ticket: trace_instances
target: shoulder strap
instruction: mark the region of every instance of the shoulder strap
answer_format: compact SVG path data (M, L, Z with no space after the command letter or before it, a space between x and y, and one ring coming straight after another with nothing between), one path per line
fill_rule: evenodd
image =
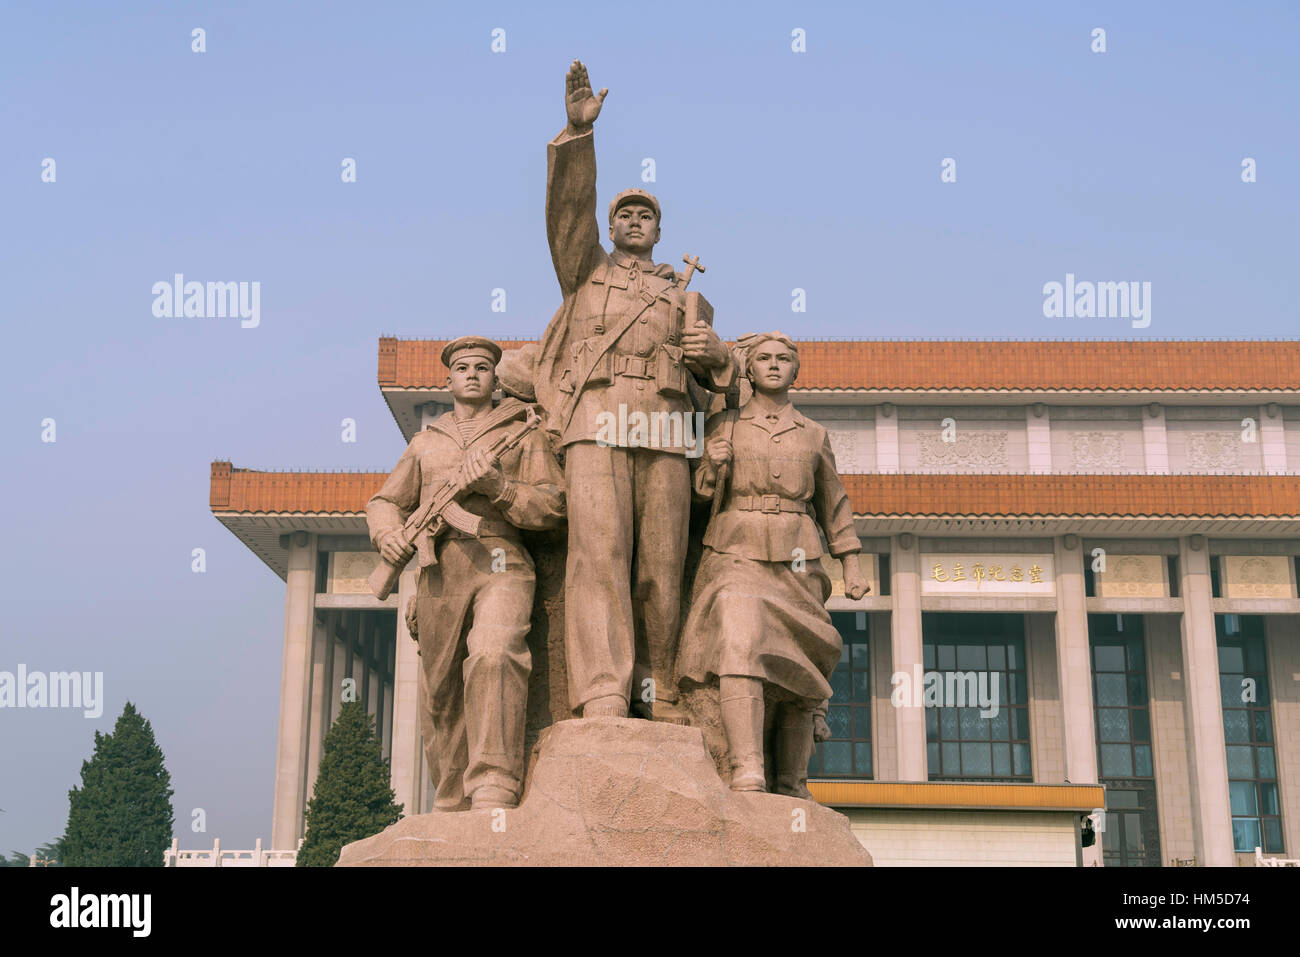
M629 310L615 327L610 328L606 332L589 351L589 356L584 368L574 378L575 388L565 407L557 418L559 422L559 430L561 434L567 427L575 410L582 392L597 363L614 344L637 320L640 316L659 299L655 298L636 311Z

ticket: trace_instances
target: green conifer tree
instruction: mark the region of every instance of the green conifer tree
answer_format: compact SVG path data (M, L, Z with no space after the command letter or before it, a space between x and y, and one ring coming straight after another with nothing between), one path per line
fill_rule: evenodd
M383 759L379 743L375 736L373 719L359 701L344 703L324 740L321 761L312 798L308 803L305 838L296 860L297 866L334 866L344 845L378 833L401 818L401 806L395 802L395 793L390 785L389 763Z
M91 759L81 765L82 786L69 791L70 810L66 831L61 841L60 863L66 866L163 866L163 855L172 838L174 822L169 774L150 724L128 700L111 734L95 733L95 748Z

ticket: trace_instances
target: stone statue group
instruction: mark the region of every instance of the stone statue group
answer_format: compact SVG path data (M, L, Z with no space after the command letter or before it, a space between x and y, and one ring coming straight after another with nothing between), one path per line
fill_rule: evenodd
M572 714L688 723L678 684L717 682L733 790L779 792L806 798L806 769L843 643L824 606L832 587L818 560L825 552L843 561L845 594L856 600L869 590L858 564L860 544L825 429L796 411L787 394L799 371L798 346L781 332L749 334L730 351L713 331L708 303L684 288L690 277L650 258L660 235L660 203L644 189L626 189L607 209L611 254L599 242L593 126L608 91L592 92L585 66L575 60L566 77L567 126L549 145L545 226L563 301L538 345L504 351L490 339L464 335L442 350L454 407L416 435L366 512L371 539L387 567L400 568L417 555L420 576L406 619L420 649L419 712L439 811L517 806L523 787L525 717L531 661L526 641L535 590L534 566L520 531L567 527L564 637ZM680 614L691 500L714 502L685 623ZM413 528L410 519L437 498L454 497L459 520L443 514ZM699 436L690 427L697 414L722 405ZM764 768L765 741L770 734L773 768ZM609 430L615 419L634 427Z

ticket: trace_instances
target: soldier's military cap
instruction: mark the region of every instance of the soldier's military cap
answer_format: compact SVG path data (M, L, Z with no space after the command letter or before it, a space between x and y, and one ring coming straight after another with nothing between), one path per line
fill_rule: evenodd
M622 206L636 203L648 206L653 210L657 219L662 219L661 210L658 200L650 193L640 188L629 188L617 194L611 203L609 209L609 220L612 224L616 212Z
M450 368L453 355L469 350L473 353L490 359L494 366L501 360L502 350L498 344L489 339L479 336L468 335L457 338L447 344L442 351L441 358L443 365Z

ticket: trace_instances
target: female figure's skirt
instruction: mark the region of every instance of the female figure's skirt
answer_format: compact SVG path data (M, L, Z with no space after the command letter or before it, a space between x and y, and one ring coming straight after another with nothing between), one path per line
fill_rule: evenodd
M706 548L696 575L693 597L678 653L678 676L705 684L712 676L739 675L758 678L799 697L820 701L832 697L828 678L841 656L842 640L825 607L832 586L818 559L807 560L797 572L791 562L763 562Z

